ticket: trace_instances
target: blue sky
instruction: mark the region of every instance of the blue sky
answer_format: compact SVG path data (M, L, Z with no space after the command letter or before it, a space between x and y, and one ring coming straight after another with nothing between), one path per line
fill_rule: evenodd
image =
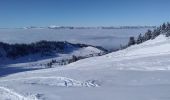
M0 0L0 27L13 27L36 26L61 25L68 26L113 26L134 25L158 25L164 22L170 21L170 0Z

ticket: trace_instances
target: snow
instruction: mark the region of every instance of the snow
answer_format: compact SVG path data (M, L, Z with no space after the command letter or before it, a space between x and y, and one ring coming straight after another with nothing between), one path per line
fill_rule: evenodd
M80 48L74 49L75 48L69 49L73 52L70 52L66 50L65 53L59 53L55 55L57 56L52 56L42 57L42 56L38 54L30 55L18 58L14 60L13 59L1 58L0 59L2 61L0 65L0 66L3 65L8 65L8 67L16 67L29 69L34 68L32 69L45 68L47 67L45 66L44 65L52 61L53 60L60 61L66 59L71 59L73 55L78 57L80 56L85 57L89 57L87 56L92 55L97 56L95 55L99 53L103 53L105 52L97 48L90 46L87 47ZM53 67L55 67L58 65L56 64L57 65ZM0 73L1 75L1 71Z
M1 100L39 100L35 97L25 97L9 89L5 87L0 87L0 96Z
M62 67L59 67L26 72L22 72L5 76L0 78L0 87L8 87L11 91L11 89L24 97L30 97L35 96L39 100L115 100L169 100L170 98L170 77L170 39L163 35L159 35L156 39L145 42L141 44L132 46L126 49L111 53L103 56L97 57L93 57L86 59L81 60ZM10 93L6 93L7 91L3 89L0 89L1 92L0 97L9 97L5 95L16 96ZM88 47L87 50L91 50L91 47ZM20 98L15 100L21 100Z
M89 46L88 47L82 48L78 50L73 51L72 55L81 56L85 56L91 54L95 54L104 52L96 48Z
M31 77L29 78L13 79L9 81L21 81L19 82L23 81L23 83L28 84L32 84L47 85L51 86L66 87L97 87L100 85L96 83L98 82L95 82L95 80L88 80L84 82L77 81L69 78L63 77ZM3 82L7 82L9 80L3 80Z

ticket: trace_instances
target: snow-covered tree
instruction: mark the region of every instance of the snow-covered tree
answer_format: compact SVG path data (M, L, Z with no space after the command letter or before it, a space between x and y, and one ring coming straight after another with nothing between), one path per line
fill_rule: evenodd
M161 34L161 32L159 28L155 29L152 33L152 35L151 39L154 39Z
M145 33L144 37L144 41L150 40L152 37L152 32L153 31L149 30Z
M170 30L170 23L168 21L167 23L166 30Z
M166 32L166 37L169 37L170 35L170 30Z
M162 28L162 30L165 30L166 29L166 25L167 24L163 23Z
M141 34L139 34L138 39L137 37L136 43L139 44L143 42L143 38Z

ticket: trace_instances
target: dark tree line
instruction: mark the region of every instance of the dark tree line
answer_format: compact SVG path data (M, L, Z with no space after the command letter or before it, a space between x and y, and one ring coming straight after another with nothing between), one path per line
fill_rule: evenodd
M129 40L128 45L122 48L126 48L130 46L135 44L139 44L144 42L148 40L154 39L161 34L163 34L168 37L170 36L170 23L168 22L169 23L164 23L159 27L153 30L154 31L148 30L144 35L140 34L139 35L136 40L135 37L130 37Z
M51 61L44 65L48 68L52 68L52 66L56 64L59 65L65 65L78 61L82 59L85 59L90 57L99 56L105 55L107 53L102 52L104 53L99 53L91 54L84 56L78 56L72 55L72 57L67 59L58 60L52 59Z
M50 56L57 53L68 53L73 51L73 50L89 46L91 45L81 44L74 44L67 42L63 42L47 41L39 41L39 42L28 44L9 44L1 42L0 43L0 57L6 57L15 59L16 58L29 55L32 54L36 54L38 53L42 55L43 56ZM105 50L101 47L96 47L103 50Z

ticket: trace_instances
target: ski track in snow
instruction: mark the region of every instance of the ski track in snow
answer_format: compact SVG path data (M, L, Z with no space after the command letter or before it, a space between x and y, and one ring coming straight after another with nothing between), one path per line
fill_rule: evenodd
M24 83L27 84L34 84L45 85L52 86L67 87L99 87L99 83L95 80L91 80L83 81L84 82L75 80L69 78L63 77L31 77L29 78L23 78L15 79L5 80L1 80L1 82L15 81L19 81Z
M20 94L17 93L12 90L5 87L1 87L0 85L0 95L1 99L0 100L38 100L36 97L34 98L29 97L25 97Z

